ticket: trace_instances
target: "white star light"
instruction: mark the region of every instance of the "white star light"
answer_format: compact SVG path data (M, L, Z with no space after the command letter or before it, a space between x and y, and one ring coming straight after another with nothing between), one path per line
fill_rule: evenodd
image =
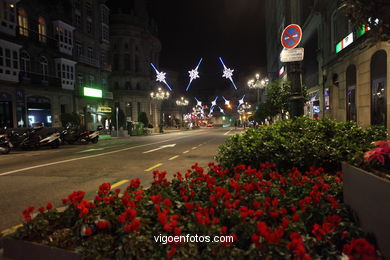
M200 106L202 106L202 101L197 101L197 105Z
M234 80L232 78L233 76L234 69L227 68L225 67L223 72L223 76L221 77L223 77L232 81Z
M242 98L242 99L239 100L239 106L237 107L240 107L243 103L244 105L244 100L245 94Z
M212 107L216 106L216 102L218 98L218 96L215 98L216 99L211 102L212 106Z
M166 83L166 73L164 72L156 72L156 81Z
M225 105L229 106L230 105L230 101L223 97L223 98L225 101Z
M189 73L190 81L194 81L192 80L199 78L199 73L197 69L192 69L194 70L188 71Z

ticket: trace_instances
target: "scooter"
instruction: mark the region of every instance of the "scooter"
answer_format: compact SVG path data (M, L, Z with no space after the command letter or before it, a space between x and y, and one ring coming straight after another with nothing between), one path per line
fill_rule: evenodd
M63 131L61 133L61 139L63 144L66 143L71 144L78 143L85 144L89 143L89 132L87 131L83 131L78 128L71 127L71 125L67 125Z
M8 136L5 134L1 134L0 137L0 153L4 154L8 154L13 146L11 142L9 140Z
M45 146L47 145L52 147L50 148L58 148L60 145L61 141L60 137L60 133L59 132L55 132L44 138L40 138L39 145L41 146Z
M100 131L103 129L102 126L98 126L97 130L89 132L89 135L88 136L90 141L94 144L96 144L98 142L99 138Z

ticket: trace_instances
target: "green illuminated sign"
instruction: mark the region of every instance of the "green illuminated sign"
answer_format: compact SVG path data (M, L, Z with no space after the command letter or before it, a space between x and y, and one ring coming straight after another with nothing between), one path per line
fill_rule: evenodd
M91 88L85 87L84 88L84 96L93 97L102 98L102 90L98 89Z

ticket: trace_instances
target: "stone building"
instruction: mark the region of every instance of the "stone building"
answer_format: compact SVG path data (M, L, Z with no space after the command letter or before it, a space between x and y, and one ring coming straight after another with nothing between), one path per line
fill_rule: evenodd
M42 123L46 126L61 126L60 114L72 111L73 105L73 94L75 75L75 62L72 55L72 47L73 29L70 16L71 6L67 1L36 1L2 0L0 7L0 127L22 127L31 126L35 123Z
M357 121L360 125L365 126L372 124L385 126L389 128L390 120L388 110L390 105L387 76L390 72L389 61L390 42L373 41L370 37L369 27L363 25L356 31L343 12L344 7L339 1L299 0L288 1L284 0L273 1L267 0L267 26L267 34L268 72L272 74L274 79L285 76L288 71L288 64L280 64L279 57L282 48L280 44L280 36L284 27L291 23L300 24L303 30L303 37L300 45L305 48L305 58L301 65L302 73L302 83L308 87L308 101L305 106L305 114L312 117L316 114L336 119L340 121ZM279 76L275 73L279 71Z
M161 50L161 44L159 40L155 35L155 27L149 18L142 1L134 1L134 7L130 10L114 10L110 17L110 39L111 47L110 58L112 62L112 72L109 80L109 84L114 93L114 97L119 106L124 112L128 121L137 121L140 112L146 112L150 122L155 128L159 123L159 116L161 112L161 102L153 101L150 97L150 93L156 90L155 73L150 64L151 62L159 69L159 54Z
M77 73L76 80L75 94L76 98L75 111L81 115L82 125L89 129L94 129L100 124L108 129L110 123L113 104L113 94L109 91L108 80L111 70L111 66L109 60L110 38L109 16L110 11L106 4L106 0L72 0L72 22L74 29L74 57L77 62L76 69Z

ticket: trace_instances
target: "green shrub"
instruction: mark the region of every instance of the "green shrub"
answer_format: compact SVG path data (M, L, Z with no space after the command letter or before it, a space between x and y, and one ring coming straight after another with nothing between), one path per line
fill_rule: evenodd
M371 148L371 144L373 141L386 139L387 133L383 127L371 126L366 129L359 127L355 122L337 122L326 118L319 120L312 120L306 117L302 117L295 120L289 120L279 121L272 125L268 126L263 126L257 129L249 129L244 134L232 136L227 142L219 147L219 154L216 160L223 165L229 167L234 165L245 164L256 167L261 163L268 161L274 163L285 169L295 167L302 169L312 166L320 166L332 171L341 169L340 161L348 161L355 164L360 163L363 153Z
M144 112L140 112L138 115L138 122L144 123L143 124L146 128L149 124L149 121L146 113Z
M63 113L60 115L60 119L62 123L63 126L66 126L67 124L71 124L75 126L79 126L80 124L80 118L79 114L78 114L74 112L70 113Z

